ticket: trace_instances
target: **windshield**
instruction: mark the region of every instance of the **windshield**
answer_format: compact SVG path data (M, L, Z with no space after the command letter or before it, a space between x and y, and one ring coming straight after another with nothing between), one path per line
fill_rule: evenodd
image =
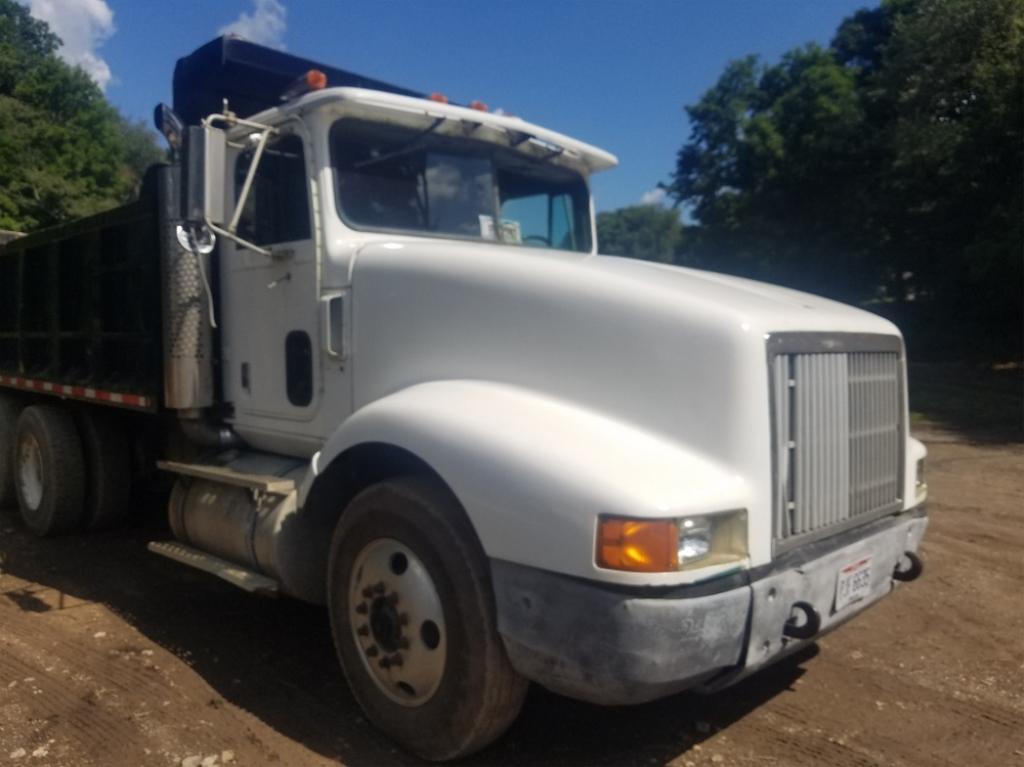
M432 132L345 118L332 126L331 141L340 216L356 229L412 232L584 252L590 251L589 193L580 175L553 163L525 157L511 150L478 141L441 136Z

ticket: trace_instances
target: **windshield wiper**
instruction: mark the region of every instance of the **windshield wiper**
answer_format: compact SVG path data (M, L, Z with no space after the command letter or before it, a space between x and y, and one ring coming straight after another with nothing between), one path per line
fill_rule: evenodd
M413 137L407 143L396 149L383 155L367 159L352 165L352 170L359 170L394 158L418 149L418 143L427 136L437 130L448 118L443 116L437 118L430 126Z

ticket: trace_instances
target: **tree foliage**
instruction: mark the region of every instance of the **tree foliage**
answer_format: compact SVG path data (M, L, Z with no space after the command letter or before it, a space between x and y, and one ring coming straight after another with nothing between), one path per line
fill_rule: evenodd
M1024 2L1020 0L884 0L879 7L859 11L841 23L828 49L811 45L791 51L771 66L752 56L729 63L716 84L687 109L693 132L679 153L668 191L677 203L687 206L697 224L682 239L680 258L710 268L762 278L856 302L908 307L949 322L955 318L1020 331L1024 148Z
M610 255L619 255L669 263L674 260L681 234L681 225L677 211L649 205L639 205L608 212L600 213L597 217L598 238L603 252Z
M29 231L119 205L135 195L144 168L163 156L146 127L126 120L106 101L101 91L80 68L68 66L55 55L60 42L44 22L33 19L26 8L13 0L0 0L0 228Z

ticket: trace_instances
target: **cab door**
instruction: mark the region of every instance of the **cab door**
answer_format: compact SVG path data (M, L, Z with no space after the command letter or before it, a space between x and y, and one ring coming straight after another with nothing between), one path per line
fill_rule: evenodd
M253 447L301 455L316 450L317 438L313 425L322 395L317 258L308 142L298 120L281 125L265 147L236 231L241 238L271 251L270 256L233 242L222 241L221 262L223 314L222 350L225 397L234 407L234 427ZM233 157L234 194L237 201L254 155L255 142L238 150Z

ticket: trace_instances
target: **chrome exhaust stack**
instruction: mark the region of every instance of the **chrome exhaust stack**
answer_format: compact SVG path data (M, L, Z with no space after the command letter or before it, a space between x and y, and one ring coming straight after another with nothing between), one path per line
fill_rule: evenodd
M209 408L215 404L213 353L213 309L208 275L214 243L213 238L200 236L184 224L180 214L181 196L181 167L173 164L160 169L159 234L160 238L164 407L177 411L182 431L190 442L205 447L223 449L238 446L243 442L232 429L209 418Z
M167 408L178 410L194 410L211 407L214 402L214 386L212 356L212 328L206 278L212 244L197 243L185 234L180 215L181 168L172 164L161 169L159 224L162 288L164 403Z

